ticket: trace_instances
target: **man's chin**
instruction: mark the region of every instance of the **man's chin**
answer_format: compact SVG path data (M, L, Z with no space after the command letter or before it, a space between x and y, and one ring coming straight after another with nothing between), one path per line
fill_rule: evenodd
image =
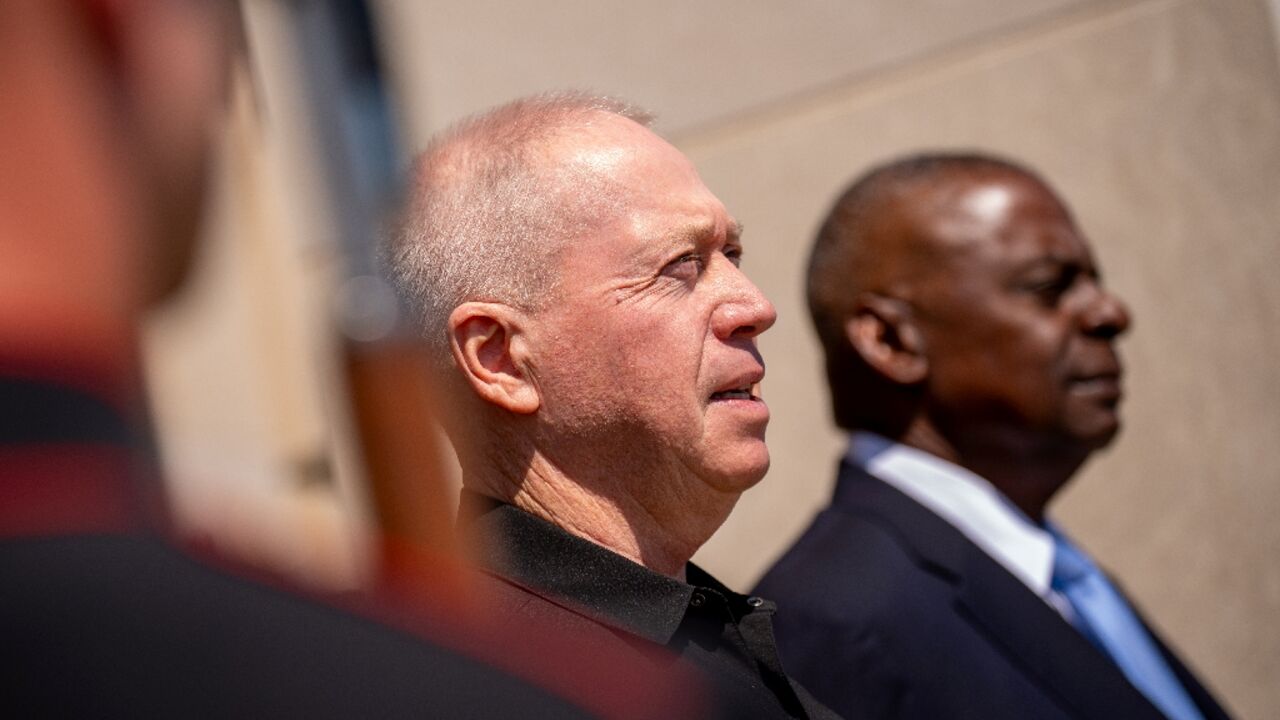
M707 482L717 490L727 493L742 493L758 484L766 475L770 465L769 457L766 449L760 457L747 457L739 454L735 459L741 461L713 468L704 476Z
M1107 417L1097 419L1077 431L1074 435L1077 441L1092 451L1100 450L1110 446L1119 434L1122 426L1117 415L1112 414Z

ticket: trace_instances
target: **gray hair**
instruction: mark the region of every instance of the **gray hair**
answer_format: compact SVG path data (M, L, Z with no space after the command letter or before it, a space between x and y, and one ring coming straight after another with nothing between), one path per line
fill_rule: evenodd
M652 116L618 99L577 92L557 92L522 98L461 121L433 139L415 162L405 210L388 248L392 276L410 308L421 318L423 335L439 356L447 352L447 319L462 302L475 301L501 302L526 310L539 310L555 298L560 280L556 258L567 243L595 225L608 208L608 196L598 182L584 176L580 169L561 167L552 154L553 142L598 123L602 115L613 114L649 126Z

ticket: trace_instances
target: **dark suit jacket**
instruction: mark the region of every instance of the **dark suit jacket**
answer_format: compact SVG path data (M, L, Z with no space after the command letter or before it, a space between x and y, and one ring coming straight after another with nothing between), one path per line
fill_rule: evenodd
M1033 718L1039 720L1074 718L1159 719L1163 715L1128 682L1116 665L1039 597L951 525L898 490L846 462L842 463L834 500L762 580L755 593L778 601L777 633L784 666L818 698L848 718ZM1207 719L1228 717L1193 674L1157 638L1163 653Z

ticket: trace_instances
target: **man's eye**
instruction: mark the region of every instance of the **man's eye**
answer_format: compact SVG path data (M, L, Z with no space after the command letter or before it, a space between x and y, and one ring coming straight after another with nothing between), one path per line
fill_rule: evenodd
M740 266L743 252L741 248L737 247L727 247L724 251L725 256L736 266Z
M704 261L701 255L694 253L688 253L668 263L663 270L663 275L685 279L692 279L697 277L701 272L704 266Z
M1074 285L1074 275L1067 274L1039 282L1028 283L1027 290L1047 305L1053 305Z

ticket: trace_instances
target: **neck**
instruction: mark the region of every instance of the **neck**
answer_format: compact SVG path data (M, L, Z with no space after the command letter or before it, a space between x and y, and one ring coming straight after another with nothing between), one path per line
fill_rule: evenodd
M1087 459L1089 452L1078 448L1066 449L1055 446L1021 443L1011 440L1002 442L1000 436L957 439L944 435L931 422L920 420L912 423L898 441L963 467L986 479L1011 502L1035 522L1043 522L1047 504Z
M595 543L651 570L678 579L683 579L686 564L697 549L718 529L735 505L738 495L702 491L697 498L678 491L683 485L680 479L665 480L651 475L633 482L621 477L593 478L572 477L536 451L521 468L496 466L464 468L464 485L475 491L502 500L544 519L572 534ZM655 497L640 497L627 490L639 486L665 489Z

